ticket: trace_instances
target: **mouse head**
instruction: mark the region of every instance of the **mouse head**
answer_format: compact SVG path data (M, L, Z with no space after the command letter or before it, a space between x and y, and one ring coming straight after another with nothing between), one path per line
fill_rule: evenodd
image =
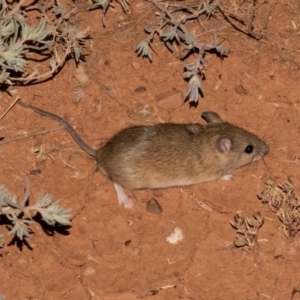
M207 111L200 116L208 122L207 129L210 133L221 164L226 168L228 172L241 167L252 162L260 160L268 153L269 149L265 142L263 141L255 135L239 127L233 125L227 122L224 122L216 113Z

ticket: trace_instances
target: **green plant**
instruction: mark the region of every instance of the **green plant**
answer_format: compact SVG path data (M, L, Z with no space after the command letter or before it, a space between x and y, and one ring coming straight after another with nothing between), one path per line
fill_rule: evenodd
M181 50L180 58L183 62L184 70L183 77L188 83L188 89L184 98L191 103L198 103L199 95L204 95L203 82L206 70L206 62L205 57L207 52L215 52L221 59L228 54L228 50L220 44L217 38L216 31L220 32L222 28L228 28L228 23L237 31L244 34L253 39L258 40L263 38L267 28L270 16L271 8L266 9L268 1L250 1L238 0L234 1L224 0L217 1L213 0L201 0L198 2L187 1L183 2L173 1L169 1L147 0L157 8L158 23L154 26L148 26L144 29L148 37L138 44L136 51L139 56L147 58L152 62L151 45L156 34L169 50L173 53L173 45L176 44ZM207 22L212 23L214 19L218 21L213 24L219 24L212 30L202 30L207 27ZM210 34L213 36L209 42L199 41L199 35L204 41L204 36ZM199 26L193 27L187 24L193 22L197 22ZM219 23L226 23L226 27Z
M11 225L11 229L9 233L15 236L21 241L25 238L30 238L32 231L30 225L34 222L33 218L39 214L43 220L49 225L53 226L57 224L64 225L70 225L71 209L64 209L59 206L59 200L55 202L52 202L52 196L41 192L39 198L35 204L29 206L28 200L30 191L28 178L26 176L25 187L25 192L22 199L18 204L17 200L17 196L10 194L4 185L0 185L0 216L5 216ZM2 234L0 238L4 238Z
M71 18L74 11L67 12L61 5L59 0L51 1L44 0L28 2L24 0L8 2L4 0L0 0L0 85L9 85L35 83L46 80L53 77L63 66L66 61L69 57L74 57L77 63L83 56L83 48L87 35L85 31L81 31L71 24Z
M151 43L153 42L155 34L157 34L169 50L173 52L172 44L175 43L182 46L181 58L184 62L184 72L183 76L188 82L188 90L184 98L187 99L191 102L197 103L200 95L203 94L203 87L202 82L205 72L205 53L208 51L214 51L219 54L221 58L225 56L227 52L225 48L218 44L217 37L215 34L212 43L207 43L199 42L195 36L185 25L188 22L194 20L198 20L201 16L208 19L217 12L217 7L213 2L208 0L204 3L190 5L186 5L175 3L164 3L153 0L149 1L158 8L161 12L158 24L155 28L146 26L145 31L149 36L137 46L136 51L139 56L146 57L152 62L151 47ZM188 59L192 54L194 58L192 61L188 61Z
M111 4L112 0L92 0L92 7L91 5L90 9L101 8L103 11L102 20L102 24L105 28L106 24L106 14L108 9L112 6ZM116 1L122 8L125 13L129 13L129 9L128 4L129 4L127 0L116 0Z

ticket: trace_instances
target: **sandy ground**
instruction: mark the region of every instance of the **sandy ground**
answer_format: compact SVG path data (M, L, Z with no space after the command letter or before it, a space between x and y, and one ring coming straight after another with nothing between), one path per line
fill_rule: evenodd
M47 234L38 223L32 226L35 236L20 247L11 242L11 237L7 236L0 257L0 292L10 299L103 299L107 300L162 299L300 299L299 270L300 241L298 234L292 239L287 239L275 214L257 198L257 192L269 178L281 182L288 176L293 179L295 190L299 190L299 123L300 65L299 48L300 7L298 1L262 1L263 8L257 17L265 17L270 8L270 16L264 39L257 41L236 30L219 15L199 26L195 21L188 26L197 33L216 27L219 40L231 52L222 60L212 53L207 54L206 78L204 82L204 98L200 99L198 107L190 107L188 103L177 105L188 87L182 76L183 66L177 50L170 53L156 37L152 63L135 55L134 48L145 37L143 26L156 21L155 9L149 2L130 1L131 14L125 15L115 2L115 10L108 10L106 28L101 27L101 10L86 11L83 5L79 7L76 19L81 28L89 28L90 39L87 44L84 72L88 77L87 83L79 82L75 63L71 59L55 78L44 83L25 87L11 87L22 100L67 118L89 144L98 147L119 130L131 125L152 124L163 122L204 122L200 117L201 111L214 110L225 120L251 131L266 141L271 150L265 159L235 171L233 181L215 181L187 187L156 190L127 191L133 198L134 208L130 210L118 205L112 183L102 174L95 172L95 162L84 154L64 129L0 145L1 172L0 180L12 193L22 196L25 175L30 173L31 203L37 198L41 189L53 195L53 199L61 199L61 206L72 208L72 225L66 230L56 230ZM16 105L1 121L1 136L7 140L25 132L30 133L58 127L57 123ZM265 220L258 233L258 244L254 249L234 247L235 231L229 224L238 210L248 217L259 211ZM154 197L162 206L162 214L150 214L146 209L147 202ZM182 231L183 239L175 245L165 241L178 226ZM180 92L166 99L163 107L157 103L157 97L174 89ZM6 93L1 93L1 107L2 113L14 99ZM45 157L39 158L32 150L44 148ZM209 42L213 36L207 34L202 38ZM7 227L3 225L0 233L7 234ZM200 202L210 209L204 209Z

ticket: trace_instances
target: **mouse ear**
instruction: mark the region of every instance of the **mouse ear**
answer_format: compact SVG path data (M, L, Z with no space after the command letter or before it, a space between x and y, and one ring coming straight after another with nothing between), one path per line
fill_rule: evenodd
M217 148L220 152L225 154L229 153L232 148L232 143L231 139L230 139L227 137L222 137L218 138L218 139L216 143Z
M207 123L212 124L223 123L223 121L219 116L218 114L212 111L206 111L202 113L201 116Z

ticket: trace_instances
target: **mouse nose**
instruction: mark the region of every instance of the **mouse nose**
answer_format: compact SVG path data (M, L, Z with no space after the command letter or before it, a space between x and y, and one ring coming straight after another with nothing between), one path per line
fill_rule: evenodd
M253 159L253 161L257 161L263 159L264 156L269 153L269 147L267 145L263 145L265 146L261 148L259 152Z

